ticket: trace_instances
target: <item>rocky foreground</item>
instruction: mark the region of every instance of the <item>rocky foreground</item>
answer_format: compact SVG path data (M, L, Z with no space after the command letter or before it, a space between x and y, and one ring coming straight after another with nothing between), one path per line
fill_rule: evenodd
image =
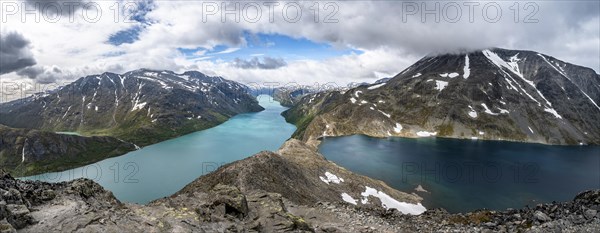
M328 161L298 140L289 140L276 152L262 152L246 159L226 165L212 173L201 177L173 195L144 205L121 203L113 195L91 180L81 179L56 184L17 180L7 173L0 171L0 232L138 232L279 232L283 231L304 232L447 232L516 231L539 232L555 231L574 232L593 232L600 228L600 190L583 192L569 202L545 204L517 210L497 211L479 211L462 214L451 214L439 209L425 211L418 203L422 199L414 194L407 194L392 189L382 182L354 174Z

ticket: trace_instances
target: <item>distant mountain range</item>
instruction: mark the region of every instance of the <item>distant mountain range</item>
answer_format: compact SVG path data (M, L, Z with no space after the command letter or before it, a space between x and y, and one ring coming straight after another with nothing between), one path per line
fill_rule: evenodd
M327 91L303 96L294 107L283 113L287 120L299 126L294 136L317 145L319 137L363 134L378 137L398 136L411 137L426 137L433 136L455 138L521 141L565 145L600 144L600 76L591 69L567 63L550 56L531 51L509 50L496 48L461 54L451 54L425 57L403 71L392 79L367 86L361 86L345 91Z
M240 113L263 111L255 98L248 93L248 86L218 77L210 77L196 71L190 71L179 74L169 71L158 71L146 69L141 69L122 74L106 73L84 77L68 85L46 93L40 93L27 98L0 104L0 123L9 127L33 129L49 132L75 132L84 136L106 136L117 138L116 142L126 141L140 147L215 126ZM24 140L20 140L20 144L14 146L30 150ZM2 157L13 156L21 156L21 154L3 153ZM26 134L20 136L26 139ZM34 143L33 139L28 143Z

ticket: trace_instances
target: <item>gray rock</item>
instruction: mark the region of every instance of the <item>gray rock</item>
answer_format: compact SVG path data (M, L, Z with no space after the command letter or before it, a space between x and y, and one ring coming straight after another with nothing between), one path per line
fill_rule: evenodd
M1 221L0 219L0 233L14 233L18 232L14 228L10 223L8 223L6 219L2 219Z
M597 211L592 209L586 209L584 213L584 217L587 219L591 219L595 217L596 217L597 213Z
M533 216L534 216L535 219L541 222L547 222L552 220L551 218L544 213L540 211L536 211Z
M20 229L26 226L35 222L29 210L25 205L9 204L7 205L7 209L8 215L7 220L14 228L19 229Z

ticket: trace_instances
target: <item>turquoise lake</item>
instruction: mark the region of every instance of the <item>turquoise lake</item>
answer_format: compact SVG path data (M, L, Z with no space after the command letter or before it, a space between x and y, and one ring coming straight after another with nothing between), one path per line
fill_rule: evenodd
M405 192L415 192L424 198L423 205L429 209L440 207L452 212L465 212L484 208L498 210L509 208L520 208L527 205L532 206L542 202L563 201L571 200L581 191L600 188L600 146L551 146L536 144L490 141L463 140L432 138L415 139L399 138L378 139L360 135L343 137L325 138L318 149L328 159L356 173L385 181L388 185ZM419 184L429 193L417 192L413 189Z
M267 95L258 96L259 103L266 110L256 113L239 114L218 126L145 147L118 157L110 158L90 165L61 172L43 174L24 178L52 182L67 181L84 177L94 180L113 193L120 200L125 202L144 203L173 194L200 176L215 170L221 165L245 158L264 150L277 150L292 134L295 130L295 126L287 123L280 113L287 109Z

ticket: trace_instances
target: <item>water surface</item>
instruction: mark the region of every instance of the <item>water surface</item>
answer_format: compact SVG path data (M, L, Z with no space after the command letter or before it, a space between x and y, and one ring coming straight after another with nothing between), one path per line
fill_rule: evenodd
M380 139L359 135L345 137L325 138L318 149L328 159L354 172L385 181L389 185L401 191L412 193L417 185L422 185L429 193L417 193L425 199L423 203L427 208L442 207L451 212L462 212L485 208L499 210L510 208L518 208L542 202L563 201L571 200L575 195L584 190L600 188L600 147L586 146L551 146L536 144L490 141L479 141L431 138L417 139L396 138Z
M234 117L222 124L215 127L145 147L118 157L110 158L90 165L61 172L43 174L25 178L52 182L67 181L83 177L92 179L113 193L119 200L127 202L144 203L173 194L200 176L213 171L221 165L245 158L264 150L277 150L291 135L296 127L286 122L280 113L286 109L267 95L257 96L260 105L266 109L262 112L241 114Z

